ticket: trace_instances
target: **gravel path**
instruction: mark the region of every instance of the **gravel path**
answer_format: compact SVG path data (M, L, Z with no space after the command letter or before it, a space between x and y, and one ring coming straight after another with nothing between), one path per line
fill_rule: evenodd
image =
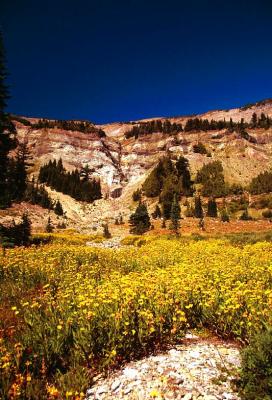
M165 353L148 357L138 361L131 362L124 368L111 374L108 378L96 377L94 386L87 390L86 400L107 400L111 399L142 400L152 399L163 400L177 399L190 400L239 400L238 396L233 389L232 383L240 363L239 350L236 345L224 342L214 338L202 339L192 334L187 334L183 342L171 348Z

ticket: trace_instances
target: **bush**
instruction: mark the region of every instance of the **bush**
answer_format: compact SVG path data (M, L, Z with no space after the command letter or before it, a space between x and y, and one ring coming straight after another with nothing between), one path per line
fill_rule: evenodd
M262 215L264 218L268 218L268 219L272 218L272 210L270 209L263 211Z
M221 221L224 222L229 222L230 220L229 215L226 209L224 208L221 212Z
M272 196L270 195L262 195L258 200L254 201L251 205L252 208L259 209L268 208L272 208Z
M0 223L0 243L3 248L18 246L28 246L30 243L31 227L31 223L29 219L27 214L23 214L21 223L16 224L13 220L13 223L9 226L5 226Z
M208 154L208 152L204 144L200 142L196 144L193 147L194 154L195 153L204 154ZM211 156L211 154L209 153L210 155L208 156Z
M256 194L267 193L272 192L272 172L266 171L264 172L259 174L257 177L253 178L249 186L249 190L252 194Z
M223 169L222 163L219 161L216 161L206 164L197 172L196 179L196 183L202 183L202 195L206 197L215 197L213 198L224 196L228 193L228 187L225 182L224 178Z
M141 200L141 189L137 189L137 190L133 192L132 197L133 201L137 202Z
M272 398L272 332L271 328L265 331L260 333L254 337L251 343L242 353L241 376L241 391L240 389L241 398L247 400L268 400Z
M240 217L240 220L249 221L249 220L253 220L252 216L249 215L248 210L249 209L245 209L245 210Z

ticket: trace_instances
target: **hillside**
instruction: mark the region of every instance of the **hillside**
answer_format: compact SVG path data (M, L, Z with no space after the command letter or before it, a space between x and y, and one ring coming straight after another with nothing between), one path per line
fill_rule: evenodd
M272 143L272 128L250 127L246 129L250 139L243 137L237 130L217 129L203 131L195 130L166 133L160 131L141 135L137 138L125 136L125 133L142 124L160 119L163 123L168 120L172 124L180 124L184 127L190 116L167 118L158 118L129 122L119 122L102 125L90 125L90 132L84 132L77 130L63 129L59 127L38 127L38 118L14 118L19 141L27 140L34 164L30 171L31 175L37 175L40 166L52 159L62 158L63 163L67 170L72 170L88 164L93 171L93 176L101 179L103 197L109 199L96 201L94 205L83 206L67 196L52 192L53 199L61 198L64 203L68 217L82 225L89 225L102 218L115 218L121 210L127 216L130 211L132 192L141 185L145 178L161 156L169 154L174 158L179 155L184 155L189 161L190 169L193 176L200 169L203 164L216 160L221 160L226 180L231 183L239 183L246 184L255 176L271 167ZM191 117L213 121L227 121L239 122L242 118L245 123L249 123L254 112L259 118L262 113L272 118L272 100L266 100L257 103L239 108L212 111ZM195 153L192 147L199 142L204 143L210 155ZM27 120L33 125L26 125Z

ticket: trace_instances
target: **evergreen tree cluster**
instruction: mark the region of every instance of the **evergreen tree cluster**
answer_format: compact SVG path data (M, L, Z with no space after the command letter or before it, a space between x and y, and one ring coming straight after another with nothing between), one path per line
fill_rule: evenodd
M256 113L253 113L250 123L245 122L243 118L238 122L233 122L231 117L229 121L223 120L216 121L214 120L209 121L208 119L192 118L188 119L184 127L184 132L195 131L207 131L227 129L231 132L235 130L239 132L243 132L247 128L260 128L267 129L272 126L272 118L271 118L263 113L258 118Z
M20 246L26 246L30 244L31 224L27 214L24 214L21 222L17 224L13 221L13 223L9 226L5 226L0 223L0 241L3 248L9 247Z
M12 121L16 121L24 125L24 126L28 126L31 127L31 125L32 125L30 121L22 117L11 114L10 113L10 118Z
M154 197L159 196L159 201L162 206L162 214L164 218L169 219L170 217L173 200L175 194L178 201L182 195L187 196L191 196L193 192L193 188L189 168L188 160L183 157L179 157L175 164L169 157L165 157L160 160L158 164L151 172L145 181L142 188L144 193L147 197Z
M95 133L99 135L100 137L104 137L106 136L105 132L101 129L100 128L96 128L91 122L87 121L83 121L63 120L55 120L41 119L36 123L32 123L31 126L34 129L42 129L44 128L49 129L53 129L55 128L64 130L77 131L85 133Z
M208 164L203 165L203 167L198 171L195 182L202 184L202 189L201 191L203 196L208 197L221 197L226 195L228 191L228 188L226 184L224 179L223 168L221 161L215 161Z
M183 129L182 124L176 123L172 123L167 119L162 122L161 120L154 120L146 122L141 122L137 125L134 125L132 129L126 132L125 131L125 136L127 139L131 137L135 137L136 140L139 136L140 136L149 134L157 132L161 132L167 134L174 134L183 131Z
M125 136L127 139L133 137L136 139L141 136L157 132L160 132L173 135L179 132L186 131L184 132L197 131L208 131L228 129L231 133L235 130L240 133L246 139L251 141L255 140L245 132L245 128L258 128L269 129L272 125L272 118L271 118L263 113L258 118L256 113L253 113L250 123L245 122L243 118L238 122L233 122L231 117L229 121L223 120L217 120L219 121L197 118L188 118L184 127L179 123L172 123L167 119L163 121L159 120L154 120L146 122L141 122L134 126L129 131L125 132Z
M77 170L77 169L71 172L67 172L63 166L61 158L58 162L56 160L50 161L46 164L40 168L39 175L39 182L46 184L57 191L67 194L79 201L92 202L102 197L101 190L100 181L95 179L90 179L88 175L84 174L83 178L81 175L81 171Z
M35 205L39 205L44 208L51 210L53 210L56 214L60 216L64 215L64 212L61 204L59 200L55 202L52 200L45 188L44 185L39 185L37 181L35 182L34 177L31 182L28 183L26 191L23 199Z
M255 194L269 193L272 192L272 172L266 171L262 173L261 173L256 177L253 178L249 186L249 189L250 193Z

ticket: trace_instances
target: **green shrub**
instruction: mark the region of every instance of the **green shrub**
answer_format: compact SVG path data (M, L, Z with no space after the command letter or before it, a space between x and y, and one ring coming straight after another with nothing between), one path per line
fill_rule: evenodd
M133 192L132 197L133 201L137 202L141 200L141 189L138 188L138 189Z
M225 207L221 212L221 221L224 222L229 222L230 220L229 215Z
M204 154L208 154L208 152L204 144L200 142L196 144L193 147L194 154L195 153ZM211 154L209 153L210 155L208 156L211 156Z
M242 399L249 400L268 400L272 398L272 332L271 328L263 332L262 332L255 336L250 344L242 353L241 376L241 381L240 383L241 387L240 394Z
M268 208L272 208L272 196L270 195L262 195L259 199L255 200L251 205L252 208L259 209Z
M252 216L249 215L248 211L247 207L240 217L240 220L249 221L249 220L253 220Z
M263 211L262 215L264 218L268 218L268 219L272 218L272 210L270 209Z

